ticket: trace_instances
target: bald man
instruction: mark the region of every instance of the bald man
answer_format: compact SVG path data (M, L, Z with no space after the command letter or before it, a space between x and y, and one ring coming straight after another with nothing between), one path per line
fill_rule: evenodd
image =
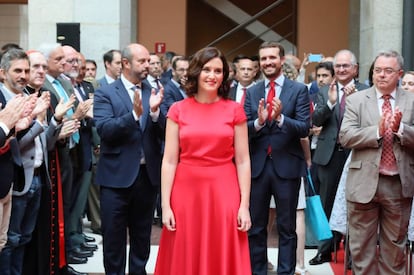
M130 246L129 257L129 274L146 275L145 267L149 257L151 232L153 217L153 211L160 180L162 152L161 144L165 128L165 117L159 109L163 95L163 87L157 94L145 79L148 74L150 59L150 55L147 49L139 44L131 44L122 50L122 72L120 78L111 84L100 88L95 92L94 101L94 116L98 133L101 138L101 152L96 175L96 183L101 187L101 216L103 239L105 274L125 274L127 235L128 228Z

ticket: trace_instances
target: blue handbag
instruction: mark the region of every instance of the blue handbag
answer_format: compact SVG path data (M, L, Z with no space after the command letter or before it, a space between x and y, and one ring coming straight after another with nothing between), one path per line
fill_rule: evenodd
M314 237L315 238L320 241L332 238L333 236L329 224L328 220L323 209L321 201L320 196L316 194L310 172L309 168L306 175L308 183L310 187L308 192L314 194L307 194L306 200L305 217L306 225L310 227L310 230L309 230Z

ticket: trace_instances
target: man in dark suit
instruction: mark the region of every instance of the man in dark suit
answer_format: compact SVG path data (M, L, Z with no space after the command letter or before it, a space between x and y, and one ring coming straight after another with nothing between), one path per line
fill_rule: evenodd
M83 80L85 73L85 59L83 55L77 52L72 47L69 52L75 51L73 57L77 59L78 63L76 67L72 66L65 70L65 75L70 77L74 92L79 103L77 109L82 108L82 116L78 116L80 123L79 133L80 137L79 142L75 148L74 152L71 156L74 170L74 180L72 194L72 200L70 212L69 231L72 245L86 251L94 251L98 248L96 244L90 244L86 241L90 238L83 233L82 219L85 209L89 187L91 183L92 173L92 129L93 125L92 114L92 107L93 99L89 99L89 95L94 93L94 89L92 83ZM70 53L68 58L71 58Z
M114 81L120 76L122 67L121 62L121 52L118 50L113 49L106 52L103 56L103 60L105 69L105 73L104 76L97 81L99 87L102 87L112 83Z
M160 179L161 159L161 142L164 138L165 124L165 117L159 110L163 95L163 88L157 93L143 80L147 77L150 57L148 50L140 44L129 44L122 52L122 73L120 78L113 83L97 90L94 97L94 116L98 132L101 138L100 157L97 170L96 183L101 187L101 213L104 253L104 264L106 274L125 274L127 233L128 228L130 246L129 259L129 274L146 275L145 267L149 257L151 231L153 216L153 208Z
M180 101L187 97L187 96L183 87L185 85L187 78L187 72L189 65L189 61L184 57L179 56L175 58L172 65L172 78L164 84L164 96L163 100L161 104L161 112L165 115L167 115L169 109L174 102Z
M172 51L168 51L164 53L161 59L163 72L161 75L161 82L164 86L172 77L173 69L172 70L173 58L178 55L174 52Z
M330 218L334 200L341 175L346 159L351 151L342 147L339 142L338 135L343 116L345 109L345 98L355 92L368 87L363 84L354 81L358 68L357 61L355 56L350 50L341 50L335 54L334 60L335 80L329 85L320 88L318 95L317 104L312 116L312 122L314 126L322 127L318 140L317 146L314 153L313 160L318 166L318 173L320 195L326 216ZM331 261L331 254L335 244L339 244L342 236L339 232L334 232L334 238L321 242L319 246L317 255L308 262L312 265L316 265Z
M414 95L397 87L403 72L403 58L398 52L391 50L380 52L375 59L373 69L374 87L367 89L347 98L345 113L339 136L341 142L345 147L353 149L346 184L346 194L348 214L348 226L350 251L353 258L353 268L354 274L406 274L407 255L406 254L407 232L414 189L413 179L414 175Z
M276 42L265 42L259 47L260 67L266 79L248 90L244 107L248 120L248 125L252 174L250 209L252 220L252 227L249 232L249 241L252 269L253 275L267 275L267 227L271 194L275 197L277 213L277 225L279 236L278 274L293 274L296 266L296 251L297 239L295 230L296 213L301 177L305 175L306 167L303 152L300 142L300 138L307 137L309 128L309 98L307 89L305 85L290 80L284 77L281 68L284 61L284 48Z
M255 73L253 61L249 57L245 56L240 56L237 63L235 77L237 81L235 85L232 86L230 90L229 97L233 100L244 105L247 89L251 87L256 83L254 81Z
M73 168L71 156L73 149L79 141L79 134L77 131L80 126L79 120L76 117L76 111L71 107L66 114L66 120L61 131L66 133L65 125L72 125L69 136L59 139L56 145L57 149L58 160L60 167L60 177L62 184L62 191L64 216L65 244L64 248L67 250L66 257L67 262L73 264L86 263L87 259L87 255L90 255L90 251L85 253L79 249L74 249L71 245L69 235L69 220L72 201L73 179ZM47 60L48 68L46 79L43 85L43 89L49 91L55 96L51 98L51 109L54 110L58 102L62 101L66 104L75 99L74 91L71 83L62 77L66 60L63 48L59 43L53 44L42 44L38 50L43 53Z

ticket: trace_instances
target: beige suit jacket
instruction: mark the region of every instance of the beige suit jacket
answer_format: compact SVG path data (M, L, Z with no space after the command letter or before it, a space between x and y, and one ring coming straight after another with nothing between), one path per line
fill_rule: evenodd
M379 178L379 167L382 150L382 142L378 138L378 125L380 118L380 113L374 87L358 92L347 98L346 105L346 109L341 127L339 136L341 144L345 147L352 149L352 155L346 185L346 198L350 201L360 203L366 203L372 200L376 192ZM397 88L395 106L398 106L403 114L402 120L403 126L403 134L401 138L395 137L393 147L401 180L403 197L412 197L414 194L414 93L406 92L399 88Z

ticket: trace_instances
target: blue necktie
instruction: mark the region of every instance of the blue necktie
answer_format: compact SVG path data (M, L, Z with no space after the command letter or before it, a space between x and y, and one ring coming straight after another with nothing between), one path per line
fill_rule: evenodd
M59 80L55 79L53 80L53 84L55 84L57 88L56 90L61 98L63 98L64 102L68 102L69 100L69 98L66 92L61 84ZM79 132L77 131L71 136L76 144L79 143L80 135L79 137ZM73 111L71 107L66 113L69 118L72 118L73 114Z

